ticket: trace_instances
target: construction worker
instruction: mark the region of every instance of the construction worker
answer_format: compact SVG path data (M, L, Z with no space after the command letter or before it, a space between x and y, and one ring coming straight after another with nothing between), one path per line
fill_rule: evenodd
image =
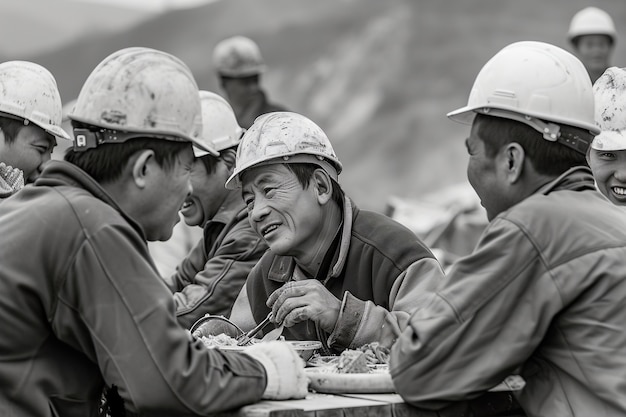
M5 324L0 329L0 409L4 415L29 416L97 416L104 385L110 415L205 415L268 398L303 397L307 391L302 359L286 343L278 341L235 354L207 348L177 323L171 293L159 277L146 247L146 240L167 240L178 217L178 211L191 191L190 172L193 162L192 144L202 149L199 94L189 67L173 56L157 50L139 47L122 49L105 58L86 79L70 117L74 128L74 149L66 154L65 161L50 160L35 183L0 204L0 291L11 296L0 298L0 316Z
M181 211L186 225L204 227L204 233L202 238L178 267L171 279L179 324L187 328L206 314L227 316L250 271L266 250L267 246L261 237L256 234L249 223L247 211L239 192L226 189L224 184L234 171L237 147L244 130L238 125L232 109L226 100L212 92L200 90L203 124L203 133L201 140L208 152L194 148L195 158L191 172L192 193L187 198Z
M465 143L469 156L467 176L486 210L489 223L473 253L455 262L437 290L419 296L412 301L414 312L390 354L391 374L399 394L408 402L422 408L439 409L455 402L476 398L515 372L525 379L525 387L515 395L528 416L614 416L626 414L626 310L623 303L626 296L626 218L622 209L611 204L595 189L592 174L584 161L588 146L599 131L594 122L594 101L591 82L583 64L569 52L547 43L527 41L510 44L493 56L477 75L466 106L448 114L453 121L471 123L471 131Z
M261 86L261 76L266 68L259 47L252 39L242 36L234 36L221 41L214 47L212 61L222 88L226 94L228 100L235 112L239 125L247 130L259 115L270 112L285 111L284 107L269 101L265 92Z
M358 209L342 190L337 177L343 168L329 140L320 127L304 116L289 112L275 112L260 116L245 134L239 147L235 169L225 185L229 188L240 188L253 229L267 242L269 249L252 270L233 308L230 319L245 330L252 328L272 313L270 329L284 323L283 337L293 340L319 340L326 351L337 352L376 341L387 347L391 346L406 323L415 297L421 290L420 283L430 276L435 283L444 276L441 268L429 249L410 230L384 215Z
M61 127L62 105L55 78L46 68L32 62L24 61L7 61L0 64L0 202L23 188L24 184L32 182L37 178L45 162L50 160L52 151L56 144L56 138L70 139L67 133Z
M626 205L626 72L626 68L610 67L593 85L595 104L595 122L602 131L592 142L588 155L588 161L593 173L599 191L613 203L617 205Z
M582 61L586 68L593 84L610 65L610 62L616 40L616 31L613 20L608 13L603 10L596 7L588 7L577 12L571 20L567 36L578 58Z

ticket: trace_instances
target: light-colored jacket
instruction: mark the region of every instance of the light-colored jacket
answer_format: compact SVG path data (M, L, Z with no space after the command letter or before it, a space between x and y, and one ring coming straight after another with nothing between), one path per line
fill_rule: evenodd
M216 216L205 225L203 237L177 268L176 272L171 278L178 321L183 327L190 328L193 323L206 314L229 316L234 302L245 282L250 271L267 249L266 243L250 226L247 211L240 194L233 192L228 197L225 203Z
M93 179L71 164L60 161L50 161L36 182L0 204L0 307L0 416L97 416L103 386L116 386L129 411L148 414L157 412L169 415L204 415L260 400L266 384L265 370L260 363L245 355L225 354L206 348L177 323L171 293L159 276L149 255L143 232L138 224L128 217Z
M473 253L456 263L436 292L422 295L406 329L391 351L391 373L398 392L409 402L421 407L435 409L453 402L474 398L497 384L509 374L520 373L527 382L518 399L528 416L590 417L626 416L626 213L623 208L611 204L595 190L592 175L587 167L572 169L531 196L496 217L487 228Z
M430 251L413 232L390 218L377 213L359 210L345 197L343 212L343 226L340 232L339 241L333 252L327 254L333 261L326 276L322 277L325 287L342 302L339 318L332 333L328 335L311 321L301 322L283 331L285 338L295 340L319 340L335 352L350 348L356 348L375 341L390 347L406 324L417 295L424 290L421 285L426 282L437 282L443 278L443 272L439 264ZM292 257L277 256L270 249L253 269L233 309L232 320L248 328L263 320L270 311L265 303L270 294L289 280L307 279Z

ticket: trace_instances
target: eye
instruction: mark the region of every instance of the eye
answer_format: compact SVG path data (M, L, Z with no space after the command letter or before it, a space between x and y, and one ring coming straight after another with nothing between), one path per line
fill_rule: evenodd
M273 196L276 189L272 187L266 187L262 189L264 190L263 191L264 195L270 198Z
M613 152L600 152L598 155L599 158L605 160L612 160L616 159L616 154Z
M254 198L251 196L246 196L244 195L243 197L247 210L250 211L253 209L254 205Z

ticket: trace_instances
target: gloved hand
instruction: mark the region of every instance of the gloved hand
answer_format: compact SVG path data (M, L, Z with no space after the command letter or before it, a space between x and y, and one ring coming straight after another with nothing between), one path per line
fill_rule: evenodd
M267 385L263 395L263 399L272 399L281 400L293 398L304 398L308 390L308 379L304 370L305 363L291 345L283 341L273 341L260 343L250 346L242 352L259 361L265 367L267 378Z

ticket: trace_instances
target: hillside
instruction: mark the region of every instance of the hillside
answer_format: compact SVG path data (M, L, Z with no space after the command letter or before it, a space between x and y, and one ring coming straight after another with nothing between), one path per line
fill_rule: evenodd
M219 91L209 60L213 46L222 38L235 34L244 34L258 41L269 67L263 81L271 98L309 116L327 131L345 168L339 180L361 207L382 211L391 195L413 197L465 180L466 159L463 141L469 129L446 120L445 112L465 104L474 77L486 60L506 44L520 40L544 40L567 48L565 36L570 17L582 7L593 4L610 12L616 23L626 22L626 3L622 0L585 1L581 0L467 0L453 2L449 0L316 0L227 0L190 10L174 11L145 22L123 33L81 40L53 53L31 57L55 73L64 101L74 98L91 69L105 56L122 47L139 45L161 49L177 55L191 67L201 88ZM624 42L618 41L614 63L626 63ZM626 27L617 29L626 39Z

